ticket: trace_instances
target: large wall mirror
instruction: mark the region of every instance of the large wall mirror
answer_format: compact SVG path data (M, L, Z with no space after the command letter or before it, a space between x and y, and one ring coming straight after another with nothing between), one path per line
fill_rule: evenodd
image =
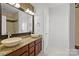
M33 17L33 16L27 13L20 10L19 9L12 6L11 5L2 3L1 5L2 11L2 15L1 28L2 32L1 30L1 35L6 35L10 33L11 34L21 33L32 32L33 28L32 29L33 23L32 25L33 21L32 23Z

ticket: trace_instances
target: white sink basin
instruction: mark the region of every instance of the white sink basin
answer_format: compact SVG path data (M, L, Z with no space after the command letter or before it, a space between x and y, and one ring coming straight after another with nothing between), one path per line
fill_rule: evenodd
M9 47L11 47L17 45L21 43L22 38L18 37L13 37L15 38L10 38L2 40L1 42L4 46Z
M39 37L39 34L31 34L31 37Z

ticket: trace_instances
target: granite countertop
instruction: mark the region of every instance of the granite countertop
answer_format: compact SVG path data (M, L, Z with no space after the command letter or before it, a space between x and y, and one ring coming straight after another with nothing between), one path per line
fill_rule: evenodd
M22 39L23 39L19 45L12 47L6 47L2 44L0 44L0 56L4 56L20 48L34 41L40 39L38 38L42 38L40 36L36 38L33 38L29 36L30 37L24 37L26 36L22 37Z

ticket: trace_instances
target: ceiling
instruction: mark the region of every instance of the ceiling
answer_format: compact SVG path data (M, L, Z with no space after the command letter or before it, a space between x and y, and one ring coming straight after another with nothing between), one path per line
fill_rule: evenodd
M35 7L41 6L39 7L49 7L50 8L59 6L65 4L63 3L33 3L31 4Z

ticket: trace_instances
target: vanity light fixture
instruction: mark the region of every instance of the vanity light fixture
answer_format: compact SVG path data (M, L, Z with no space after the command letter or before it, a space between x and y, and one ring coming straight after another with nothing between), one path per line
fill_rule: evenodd
M29 11L29 14L33 15L35 14L31 11Z
M33 15L34 15L34 12L30 13Z
M34 12L32 12L32 15L34 15Z
M25 11L25 12L29 13L29 9L28 7Z
M31 15L35 15L34 14L31 10L30 13Z
M20 8L21 7L19 3L8 3L10 4L16 7L16 8ZM29 14L34 15L34 11L33 13L28 7L25 11L26 12Z
M20 4L18 3L9 3L9 4L14 6L18 8L20 8Z
M29 11L29 14L32 14L32 11Z
M20 8L20 4L18 3L17 2L14 6L18 8Z
M25 12L30 13L28 14L34 15L34 14L31 10L30 11L28 7Z

